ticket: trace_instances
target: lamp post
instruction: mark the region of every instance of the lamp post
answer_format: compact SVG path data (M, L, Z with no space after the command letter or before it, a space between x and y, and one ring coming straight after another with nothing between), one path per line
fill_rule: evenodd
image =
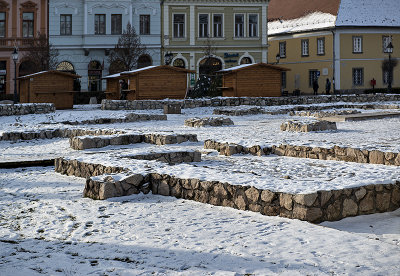
M165 65L170 65L172 61L173 57L173 53L167 51L164 56L164 61Z
M15 48L14 46L14 50L12 54L12 58L14 62L14 103L15 105L18 101L17 88L17 78L16 80L17 74L17 68L16 63L17 65L18 57L19 54L16 46Z
M388 46L387 44L387 51L389 54L389 58L388 71L389 69L388 76L388 93L391 93L392 89L392 72L393 68L392 67L391 54L393 51L393 46L392 42L389 42Z

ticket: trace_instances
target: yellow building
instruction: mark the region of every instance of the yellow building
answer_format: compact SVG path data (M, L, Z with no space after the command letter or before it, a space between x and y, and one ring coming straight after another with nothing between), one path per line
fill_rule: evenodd
M298 0L271 0L268 11L268 40L269 44L268 55L269 62L279 62L279 64L292 70L283 74L283 82L284 90L291 92L297 89L303 94L313 94L313 81L318 80L319 87L318 94L325 93L327 78L331 84L330 94L334 91L344 93L363 92L368 89L377 88L388 88L390 81L393 87L400 87L400 65L383 67L384 60L398 61L400 54L400 18L397 14L400 10L400 1L394 0L377 1L373 0L356 1L346 0L322 0L318 1Z
M230 1L214 0L202 0L198 1L192 0L185 1L165 0L162 4L162 16L161 20L162 34L162 56L169 57L166 63L175 66L193 70L200 75L243 64L252 63L267 62L267 50L268 46L267 35L267 9L269 0L234 0Z

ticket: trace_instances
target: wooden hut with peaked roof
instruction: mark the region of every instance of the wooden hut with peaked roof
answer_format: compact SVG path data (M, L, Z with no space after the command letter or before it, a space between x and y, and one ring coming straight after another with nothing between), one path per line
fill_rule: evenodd
M222 74L223 81L223 85L222 89L224 97L278 97L282 95L282 72L288 71L288 69L278 66L262 63L255 64L245 64L223 70L216 72Z
M106 87L107 87L105 92L106 96L106 99L111 100L120 100L121 98L121 90L120 81L124 78L121 78L121 74L124 73L128 73L128 71L124 72L122 72L104 77L102 78L106 80Z
M73 109L74 85L74 80L81 77L79 75L58 71L43 71L32 74L23 76L18 78L20 91L20 103L54 103L56 109Z
M150 66L120 74L119 79L128 79L128 89L126 95L126 100L157 100L169 98L172 99L181 99L185 98L188 86L188 78L187 74L196 72L187 69L175 67L167 65L160 66Z

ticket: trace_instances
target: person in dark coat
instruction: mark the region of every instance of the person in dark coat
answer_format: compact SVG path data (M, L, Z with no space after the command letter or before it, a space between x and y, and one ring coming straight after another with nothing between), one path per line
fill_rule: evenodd
M318 78L314 79L313 83L313 87L314 95L318 95L318 91L319 87L318 83L318 79L316 79Z
M121 91L120 96L121 94L120 99L121 100L126 100L126 91L128 88L128 84L123 78L120 82Z
M329 95L330 93L331 85L331 83L328 77L326 80L325 91L326 89L326 94Z

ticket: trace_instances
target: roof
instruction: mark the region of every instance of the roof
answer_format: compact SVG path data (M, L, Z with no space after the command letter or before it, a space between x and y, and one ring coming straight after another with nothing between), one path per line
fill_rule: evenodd
M281 71L289 71L290 69L279 66L274 65L265 63L254 63L252 64L245 64L229 68L218 71L216 72L219 73L230 73L234 71L244 70L252 67L256 67L258 66L265 67Z
M269 4L268 11L268 21L279 21L279 19L283 21L299 18L301 18L312 13L317 12L325 14L337 15L339 7L340 0L271 0ZM352 1L358 3L361 1Z
M104 79L118 78L122 75L121 74L129 73L131 71L124 71L119 73L118 73L111 75L109 75L102 78Z
M357 26L380 27L400 27L400 0L364 0L360 1L348 0L342 0L336 22L336 26Z
M25 79L30 78L34 76L40 75L51 74L55 74L69 76L75 78L81 78L81 76L74 74L66 72L55 70L50 70L48 71L42 71L27 75L19 77L17 78L20 79Z
M138 69L131 71L121 72L119 77L125 75L134 75L139 73L143 71L158 69L162 69L163 68L172 70L177 71L188 73L195 73L195 71L182 68L180 68L168 65L162 65L160 66L150 66Z
M271 35L328 29L338 27L348 27L352 26L365 27L400 27L400 17L398 16L400 9L400 0L364 0L360 1L350 0L271 0L268 10L268 34Z

